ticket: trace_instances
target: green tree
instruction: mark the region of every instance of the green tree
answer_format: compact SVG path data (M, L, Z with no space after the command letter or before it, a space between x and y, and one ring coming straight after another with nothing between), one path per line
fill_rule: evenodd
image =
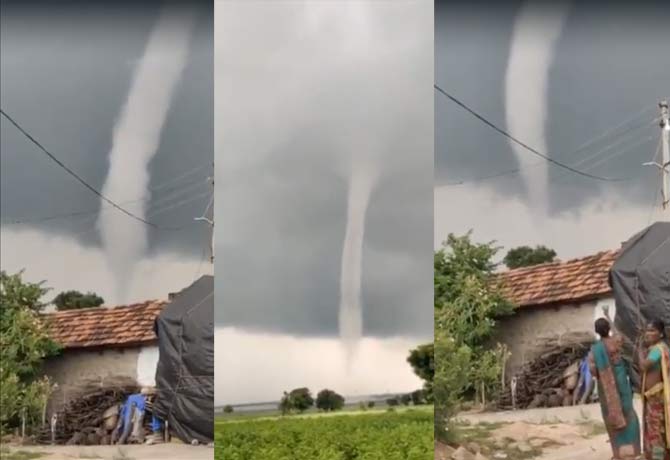
M554 250L543 246L537 246L533 248L529 246L521 246L509 250L503 260L504 264L510 269L525 267L546 263L554 261L557 255Z
M435 373L434 354L434 347L433 343L421 345L410 351L407 361L411 366L415 374L424 381L424 393L423 398L430 402L433 398L433 382Z
M104 303L104 299L96 294L91 292L84 294L75 290L60 292L54 299L53 302L58 311L80 309L87 308L98 307Z
M342 409L344 407L345 399L334 391L327 389L325 389L320 391L317 395L316 402L316 407L321 410L326 411L333 411Z
M230 414L234 412L234 408L230 405L225 405L223 408L223 412L226 414Z
M398 398L399 397L393 397L386 399L386 404L391 407L399 406L400 402Z
M447 419L451 416L459 399L465 392L474 391L483 399L495 397L500 388L500 377L507 353L504 348L491 343L498 319L513 312L513 306L504 297L496 282L494 258L499 250L494 243L473 243L470 232L463 236L449 235L441 250L435 252L434 265L435 341L436 365L434 387L434 396L436 403L436 421L438 433L445 433Z
M58 353L59 348L49 337L44 321L40 318L39 313L45 306L39 300L48 290L43 287L43 283L31 283L22 281L22 271L12 276L3 271L0 274L0 408L0 431L4 432L9 429L18 426L23 414L29 427L40 420L42 410L49 395L49 381L45 378L39 378L39 372L43 359Z
M369 401L367 402L367 406L369 409L373 409L375 406L375 402L373 401Z
M298 388L293 390L289 393L285 392L279 404L279 408L283 415L293 412L297 412L302 413L314 405L314 400L308 388Z
M426 392L422 389L421 389L413 391L410 395L412 402L415 406L418 405L424 404L426 400L425 393Z
M401 403L406 406L407 406L411 403L412 399L411 394L402 394L399 398Z

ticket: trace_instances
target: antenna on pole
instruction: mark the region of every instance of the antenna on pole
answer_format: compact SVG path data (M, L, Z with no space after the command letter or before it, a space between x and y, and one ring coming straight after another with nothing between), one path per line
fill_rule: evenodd
M214 197L214 176L206 178L212 187L212 194L208 204L204 211L202 216L194 218L195 221L204 221L209 225L210 229L210 236L209 240L210 244L210 263L213 264L214 262L214 231L213 233L214 226L214 222L213 217L214 213L212 209L212 219L208 218L207 215L209 211L213 207Z
M662 155L660 163L655 161L644 163L645 166L656 166L661 171L662 191L662 209L666 211L670 208L670 127L670 121L668 101L663 99L659 104L661 115L660 125L661 129L661 139Z

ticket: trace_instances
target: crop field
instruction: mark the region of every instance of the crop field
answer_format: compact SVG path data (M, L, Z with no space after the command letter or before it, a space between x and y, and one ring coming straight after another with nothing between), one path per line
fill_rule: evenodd
M434 454L433 415L432 406L399 411L352 412L326 416L301 416L251 418L234 420L218 419L216 423L215 446L215 460L385 460L432 460Z

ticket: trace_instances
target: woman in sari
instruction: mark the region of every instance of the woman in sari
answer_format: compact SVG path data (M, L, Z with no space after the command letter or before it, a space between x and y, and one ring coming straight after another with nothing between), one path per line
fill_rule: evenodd
M589 357L591 370L598 382L598 392L604 421L609 437L614 460L630 460L639 458L641 453L640 432L640 424L633 403L633 393L629 375L629 366L622 357L623 343L621 336L617 335L610 336L611 324L607 319L601 318L595 322L595 331L601 338L593 344Z
M647 460L670 460L670 350L666 342L667 338L664 322L658 320L651 321L645 331L645 343L648 349L640 352L639 360L643 378L643 389L642 393L644 417L644 451Z

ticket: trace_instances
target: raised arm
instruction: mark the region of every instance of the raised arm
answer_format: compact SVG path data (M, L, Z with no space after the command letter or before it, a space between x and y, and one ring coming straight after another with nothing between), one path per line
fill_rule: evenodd
M640 367L643 372L646 372L659 364L662 358L661 352L656 346L649 351L641 350L638 358Z

